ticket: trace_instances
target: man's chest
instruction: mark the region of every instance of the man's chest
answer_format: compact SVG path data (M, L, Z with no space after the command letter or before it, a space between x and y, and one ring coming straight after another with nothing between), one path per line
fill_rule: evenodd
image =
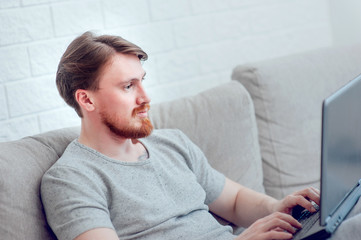
M171 162L166 163L162 163L154 163L138 168L129 169L120 173L115 180L113 185L109 192L111 193L111 202L109 209L112 221L117 229L128 229L125 231L138 231L141 229L145 230L177 216L181 216L197 210L208 210L204 203L206 195L204 190L197 181L193 172L184 164Z

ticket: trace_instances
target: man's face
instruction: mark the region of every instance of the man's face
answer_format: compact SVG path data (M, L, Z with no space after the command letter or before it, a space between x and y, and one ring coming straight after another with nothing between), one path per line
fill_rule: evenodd
M112 133L119 137L135 139L148 136L152 132L153 127L148 117L149 104L150 100L144 89L142 82L144 78L145 74L139 59L136 55L120 54L114 55L111 61L102 71L99 82L99 89L94 92L95 99L95 105L102 122Z

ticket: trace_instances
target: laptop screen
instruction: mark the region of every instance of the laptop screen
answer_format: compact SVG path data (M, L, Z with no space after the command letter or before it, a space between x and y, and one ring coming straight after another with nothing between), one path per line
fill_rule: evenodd
M321 153L322 157L321 164L321 217L320 222L324 227L327 217L332 214L340 203L356 185L361 176L361 74L329 97L325 99L323 103L322 122L322 148Z

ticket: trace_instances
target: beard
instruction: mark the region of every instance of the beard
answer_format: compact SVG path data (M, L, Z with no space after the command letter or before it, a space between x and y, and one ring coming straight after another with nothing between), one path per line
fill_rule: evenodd
M137 112L141 112L146 110L150 108L149 104L144 104L139 107L134 109L132 113L132 118L129 123L125 126L121 126L119 123L121 122L119 118L118 117L114 115L112 116L107 113L104 110L100 113L102 121L109 129L112 133L119 137L130 139L135 139L142 138L146 137L150 135L153 129L153 125L148 117L140 120L136 119ZM140 121L141 125L139 127L132 125L131 121Z

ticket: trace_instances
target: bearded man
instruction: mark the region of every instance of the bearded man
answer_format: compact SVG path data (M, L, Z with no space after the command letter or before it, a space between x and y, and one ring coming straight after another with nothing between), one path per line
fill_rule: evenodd
M319 204L319 191L310 187L288 196L280 201L249 189L232 181L211 167L202 152L180 130L154 130L148 116L150 99L143 86L145 74L141 62L147 59L147 54L139 47L120 37L107 35L97 36L87 32L73 40L60 60L56 78L57 87L65 102L73 107L81 118L81 130L79 138L71 142L59 160L47 171L42 180L41 194L48 222L58 239L65 240L103 239L107 240L132 239L290 239L295 231L302 226L289 214L293 206L300 205L312 212L315 211L311 201ZM240 236L233 235L231 226L223 226L216 221L210 211L237 225L248 227Z

